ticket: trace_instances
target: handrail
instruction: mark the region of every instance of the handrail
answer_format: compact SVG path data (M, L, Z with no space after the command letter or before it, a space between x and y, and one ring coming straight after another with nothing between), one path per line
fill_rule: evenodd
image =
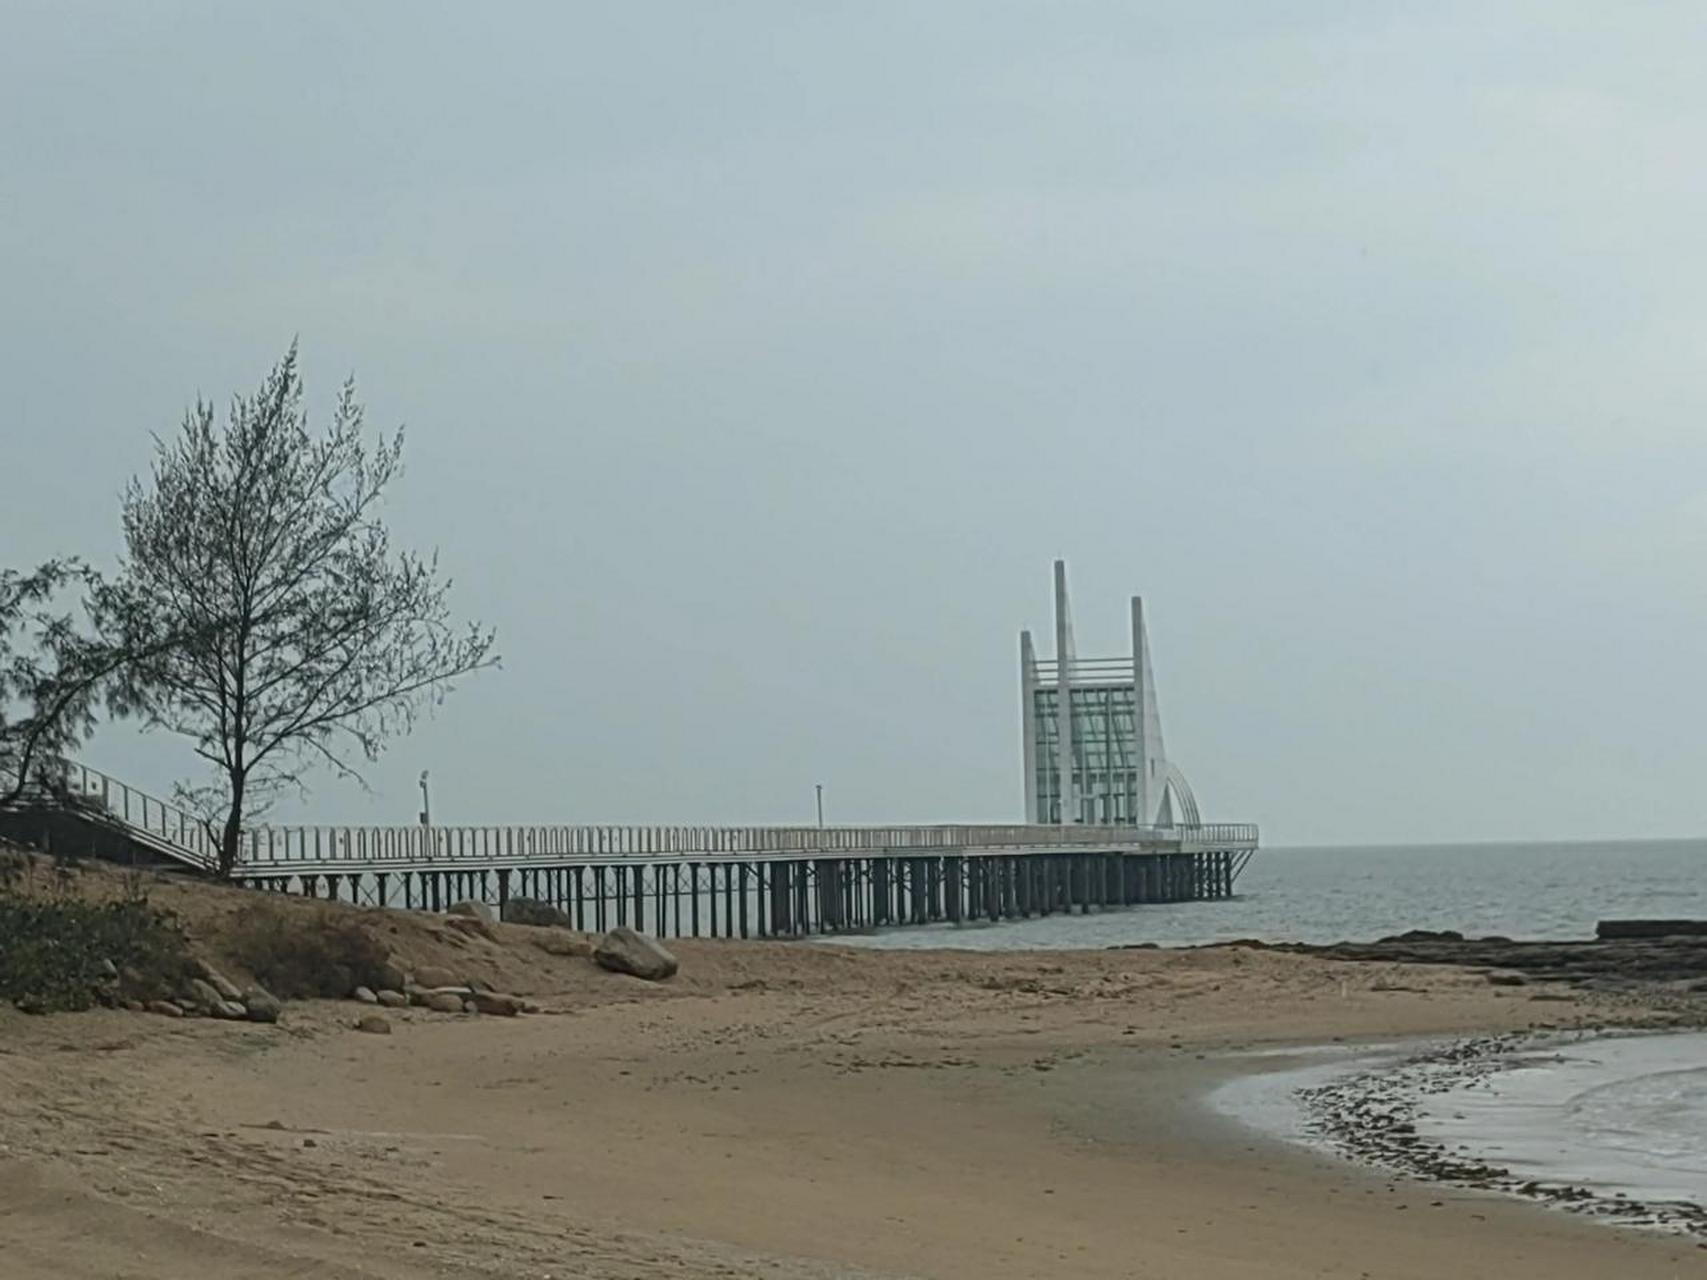
M235 872L287 871L295 867L346 867L354 871L432 862L484 862L561 858L567 861L684 857L734 860L744 856L900 854L917 851L1042 852L1058 848L1130 849L1147 845L1172 849L1211 848L1235 850L1257 847L1258 828L1249 824L1143 827L1127 825L933 824L926 825L756 826L637 825L439 826L264 826L244 830ZM61 759L59 779L68 795L183 861L208 870L218 865L217 844L204 822L191 813L78 762Z

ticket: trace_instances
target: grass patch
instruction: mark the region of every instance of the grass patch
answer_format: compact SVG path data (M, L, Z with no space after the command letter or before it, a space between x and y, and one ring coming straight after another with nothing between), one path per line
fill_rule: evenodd
M121 994L144 999L177 989L189 971L188 948L172 916L151 906L140 889L132 885L123 896L107 901L92 901L77 894L71 874L57 867L46 877L37 876L29 859L7 858L0 862L0 996L31 1012L78 1011L117 1000Z
M387 948L354 920L310 917L306 912L285 912L269 904L255 904L241 910L232 933L231 954L273 994L281 999L346 998L358 984L377 988L385 985L389 954Z

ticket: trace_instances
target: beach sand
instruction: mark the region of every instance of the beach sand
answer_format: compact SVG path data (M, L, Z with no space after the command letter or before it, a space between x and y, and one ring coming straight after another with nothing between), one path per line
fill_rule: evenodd
M103 1012L37 1018L0 1013L0 1270L7 1277L503 1276L507 1277L918 1276L945 1280L1292 1277L1668 1278L1707 1270L1707 1256L1693 1240L1612 1229L1510 1199L1385 1178L1257 1136L1198 1105L1206 1086L1260 1063L1239 1052L1266 1047L1630 1018L1581 996L1543 1003L1463 970L1345 963L1239 949L1026 954L888 953L792 944L682 943L682 976L659 987L596 971L583 960L543 957L506 926L484 959L519 980L532 969L545 1014L505 1020L401 1011L389 1037L354 1032L355 1004L294 1004L278 1028Z

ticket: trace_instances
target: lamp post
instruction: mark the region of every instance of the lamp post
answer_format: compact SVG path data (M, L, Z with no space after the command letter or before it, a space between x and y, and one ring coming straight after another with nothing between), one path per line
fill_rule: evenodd
M817 808L817 818L818 826L821 831L824 827L823 794L824 789L823 784L820 783L815 785Z
M422 770L419 779L419 785L422 796L422 807L419 817L420 824L424 827L430 827L431 823L430 818L429 774L427 770Z

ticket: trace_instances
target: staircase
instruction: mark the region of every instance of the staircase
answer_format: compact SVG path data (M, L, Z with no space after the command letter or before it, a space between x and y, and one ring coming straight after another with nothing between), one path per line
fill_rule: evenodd
M61 760L50 784L30 786L13 806L0 809L0 835L59 854L88 856L135 865L185 866L205 872L217 868L217 844L199 819L185 810L75 761Z

